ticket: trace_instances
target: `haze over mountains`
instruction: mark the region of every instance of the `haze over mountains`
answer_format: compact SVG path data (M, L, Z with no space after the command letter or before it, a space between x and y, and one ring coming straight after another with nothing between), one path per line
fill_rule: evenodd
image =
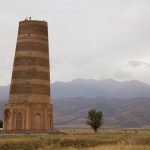
M75 79L75 80L68 82L61 82L57 81L57 82L51 84L51 90L52 98L71 97L87 97L89 98L96 97L100 96L110 98L114 97L121 98L126 98L124 99L139 97L150 97L150 85L144 83L136 80L121 82L114 80L110 79L100 80L100 81L89 79ZM9 90L9 86L0 86L0 100L4 100L8 99Z
M92 108L95 108L103 111L104 115L104 126L107 127L150 127L150 89L150 85L141 82L136 80L121 82L115 80L109 79L99 81L90 79L91 80L81 79L77 79L69 82L56 82L51 84L51 89L52 99L54 106L54 119L56 127L85 127L86 123L87 111ZM0 112L2 118L2 110L4 102L3 100L8 100L9 86L0 86Z
M76 96L85 97L97 97L99 96L111 98L113 97L122 98L128 99L126 98L143 97L150 97L150 85L146 84L136 80L121 82L115 80L109 79L97 81L98 80L75 79L77 80L75 80L68 82L56 82L52 84L51 88L52 96L53 98L68 97L78 97Z

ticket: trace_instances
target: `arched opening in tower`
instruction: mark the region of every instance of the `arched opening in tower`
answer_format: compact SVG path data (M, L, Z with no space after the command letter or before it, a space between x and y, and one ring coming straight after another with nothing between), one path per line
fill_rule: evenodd
M23 122L22 124L23 120L22 113L18 113L16 119L16 129L18 130L22 130L22 128Z
M38 112L34 117L34 129L37 130L41 130L41 116Z

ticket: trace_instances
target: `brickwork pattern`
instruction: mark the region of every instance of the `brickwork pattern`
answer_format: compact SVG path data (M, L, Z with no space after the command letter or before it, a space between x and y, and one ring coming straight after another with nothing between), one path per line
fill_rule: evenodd
M42 132L40 131L45 131L49 132L53 130L53 114L51 101L50 96L50 78L49 59L48 36L48 27L47 22L43 21L31 20L23 21L19 22L18 37L17 39L16 50L13 69L10 90L9 102L5 105L4 112L4 131L37 131Z

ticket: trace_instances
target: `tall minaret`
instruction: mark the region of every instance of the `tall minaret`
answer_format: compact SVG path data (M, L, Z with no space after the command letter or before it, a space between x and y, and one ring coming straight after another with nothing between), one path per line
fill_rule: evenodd
M53 127L53 117L51 100L50 95L50 80L49 57L48 34L48 27L47 22L43 21L31 20L19 21L19 26L17 42L14 62L11 82L9 99L8 104L5 105L4 110L4 130L21 131L19 130L38 131L52 131Z

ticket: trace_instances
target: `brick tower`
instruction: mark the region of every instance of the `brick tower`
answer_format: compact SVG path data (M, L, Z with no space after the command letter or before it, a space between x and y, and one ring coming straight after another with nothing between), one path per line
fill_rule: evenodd
M11 82L9 99L8 103L4 107L4 131L41 131L48 132L53 130L53 114L51 101L50 94L50 80L49 57L48 34L48 27L47 22L43 21L31 20L19 21L19 26L17 42L14 62Z

